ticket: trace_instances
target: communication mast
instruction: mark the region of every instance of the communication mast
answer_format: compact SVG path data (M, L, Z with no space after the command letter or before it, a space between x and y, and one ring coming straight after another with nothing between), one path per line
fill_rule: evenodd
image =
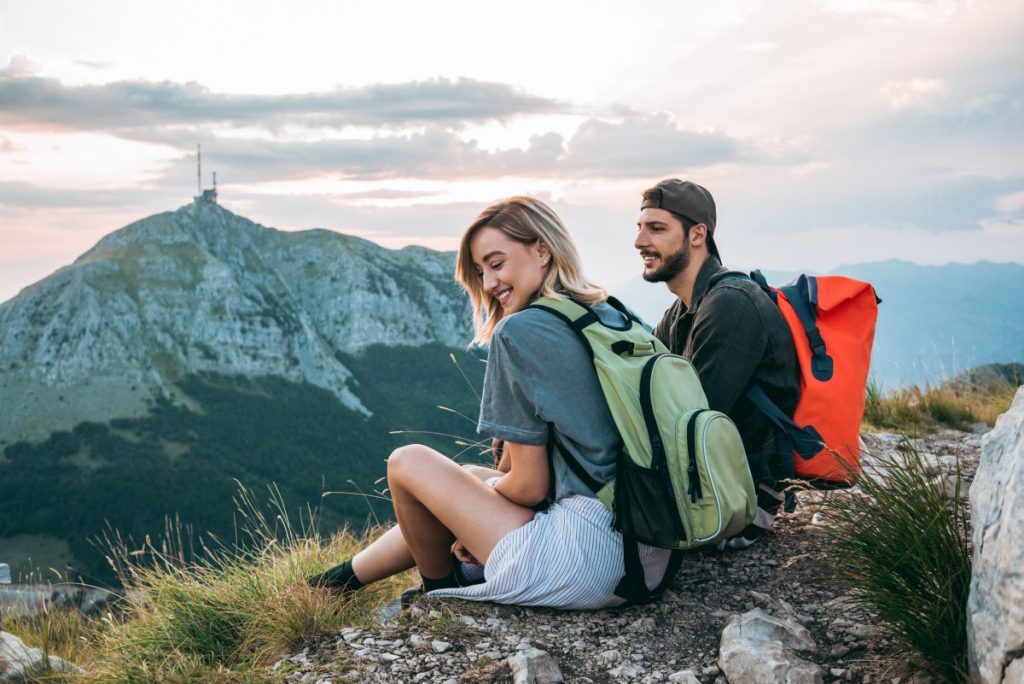
M206 203L217 204L217 189L216 172L213 173L213 185L212 189L203 190L201 178L201 146L197 142L197 195L193 198L197 204L202 203Z

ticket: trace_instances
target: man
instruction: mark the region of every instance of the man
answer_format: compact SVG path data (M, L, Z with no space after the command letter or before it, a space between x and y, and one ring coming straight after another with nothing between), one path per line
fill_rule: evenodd
M758 496L758 510L754 523L740 534L722 543L721 548L742 548L750 545L767 529L771 528L783 497L779 479L786 476L786 454L782 453L774 426L744 394L758 384L777 406L792 416L799 397L798 365L790 332L776 305L758 285L745 277L722 277L730 272L722 265L714 237L717 210L710 192L693 182L669 179L644 192L635 245L643 261L643 278L650 282L663 282L678 299L666 312L653 332L673 352L689 359L697 371L711 409L725 413L734 421L742 437Z

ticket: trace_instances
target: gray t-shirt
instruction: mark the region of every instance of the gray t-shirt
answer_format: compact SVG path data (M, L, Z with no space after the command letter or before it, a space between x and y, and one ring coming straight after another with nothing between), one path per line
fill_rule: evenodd
M590 356L583 343L562 319L545 311L527 308L503 319L495 329L490 345L484 382L478 433L521 444L540 445L548 443L551 425L562 448L567 449L592 477L603 483L613 476L620 439L604 397ZM571 470L552 446L555 480L555 500L574 494L595 495ZM602 321L617 326L625 324L623 315L605 302L592 307Z

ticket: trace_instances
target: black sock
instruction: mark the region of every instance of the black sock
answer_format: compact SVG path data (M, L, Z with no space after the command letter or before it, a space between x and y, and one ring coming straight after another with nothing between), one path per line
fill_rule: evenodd
M311 586L335 589L345 592L351 592L363 587L364 585L356 576L352 567L352 560L350 559L322 573L308 578L308 582Z
M429 578L421 574L424 590L428 592L439 589L455 588L460 586L453 568L449 574L442 578L436 579Z

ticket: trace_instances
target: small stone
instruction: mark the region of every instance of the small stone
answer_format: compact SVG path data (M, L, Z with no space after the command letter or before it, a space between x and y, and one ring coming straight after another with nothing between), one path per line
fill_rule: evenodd
M431 647L435 653L443 653L447 651L451 648L451 643L441 640L433 640L431 643Z
M613 649L609 649L599 654L599 658L604 661L610 663L614 663L620 661L622 658L621 653L617 650Z
M705 676L716 676L720 674L720 669L717 665L713 664L706 667L702 670L701 674Z
M835 644L830 651L830 656L836 658L842 658L850 652L850 648L842 644Z
M640 670L627 662L615 668L608 670L608 674L612 677L617 679L622 678L635 678L640 674Z
M418 650L428 650L431 646L428 640L419 635L413 634L408 639L410 646Z
M388 662L393 662L399 660L401 656L391 653L384 653L380 655L380 660Z
M830 673L833 677L840 678L845 675L847 670L844 668L831 668Z
M643 617L630 624L628 629L631 631L654 631L656 624L653 618L649 617Z
M556 684L564 681L563 676L554 658L547 652L536 648L531 648L517 652L506 661L512 672L514 684Z
M682 670L669 675L668 682L675 684L700 684L700 680L692 670Z

